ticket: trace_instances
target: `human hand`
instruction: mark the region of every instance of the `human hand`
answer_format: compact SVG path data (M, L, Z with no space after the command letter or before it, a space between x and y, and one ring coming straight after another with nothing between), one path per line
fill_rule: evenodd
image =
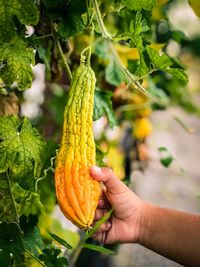
M105 187L103 189L101 198L99 200L98 206L96 210L95 216L94 223L102 218L107 211L113 206L114 210L109 220L100 226L100 227L93 237L96 240L102 243L108 244L112 244L116 242L124 243L133 242L137 242L140 234L140 223L143 209L144 205L144 201L137 196L121 181L117 178L111 169L107 168L91 167L90 171L93 178L101 182L103 182Z

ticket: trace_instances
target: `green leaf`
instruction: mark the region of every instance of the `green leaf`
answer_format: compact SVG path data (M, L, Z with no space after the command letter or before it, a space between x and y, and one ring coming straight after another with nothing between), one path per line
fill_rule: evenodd
M86 234L83 240L84 241L83 243L89 239L89 238L93 236L93 235L99 228L99 227L109 219L114 209L112 208L109 212L105 213L105 215L98 221L96 223L92 229L86 233Z
M33 76L32 67L35 63L35 61L34 50L26 45L26 43L21 39L17 37L13 39L9 42L0 44L0 62L5 62L5 66L4 67L0 69L0 78L2 79L6 86L10 86L15 82L17 83L18 87L19 90L23 90L26 89L31 86Z
M112 93L107 91L102 91L97 88L96 88L95 92L94 101L94 106L93 119L94 121L97 120L102 117L104 113L105 113L108 119L109 124L111 128L115 127L117 124L116 117L115 119L115 114L112 107L112 100L111 102Z
M67 248L68 249L72 249L72 246L68 244L65 240L56 235L56 234L49 232L49 235L55 240L63 246Z
M16 1L10 0L0 0L0 41L7 40L14 37L16 33L16 26L14 22L14 18L17 17L20 23L21 23L25 25L36 25L38 22L39 16L39 12L35 4L35 1L29 0L14 0Z
M52 222L51 229L49 229L61 238L67 241L67 243L71 245L73 248L74 249L76 248L80 240L80 234L77 232L73 231L68 228L63 228L63 227L60 221L56 219L53 219Z
M123 73L117 62L115 60L111 60L109 64L107 66L105 72L105 78L107 82L114 86L118 86L123 82L125 81L125 78Z
M68 262L66 258L62 257L59 257L59 255L61 252L61 250L60 249L56 249L52 248L50 249L44 249L42 252L44 253L39 256L39 259L44 262L47 267L64 267L68 266Z
M168 168L171 164L173 161L173 157L169 156L170 157L161 158L160 161L164 167Z
M23 240L24 248L30 252L32 254L38 259L40 250L42 250L44 246L43 243L40 233L39 229L37 226L38 221L38 217L36 216L31 215L28 217L24 216L20 217L20 225L21 229L23 232Z
M106 165L104 161L105 154L106 156L108 152L104 152L101 148L97 143L95 143L96 153L96 162L97 166L105 167Z
M169 68L171 69L167 69L166 72L170 73L174 78L182 81L186 83L188 82L188 77L184 70L183 69L173 68Z
M102 39L104 38L100 38L96 40L94 44L94 54L101 59L105 61L106 59L109 62L112 57L112 56L109 49L109 45L107 41L108 40Z
M173 61L165 54L159 55L159 52L154 49L150 47L147 47L146 50L148 54L152 64L153 64L155 69L158 69L166 72L170 74L176 79L183 81L185 83L189 82L188 81L188 79L187 75L183 69L175 68L173 68Z
M130 32L132 33L130 45L132 46L130 47L137 47L139 52L140 58L138 62L138 67L136 73L137 76L140 77L148 73L149 69L145 61L144 54L145 49L144 51L143 37L143 33L147 32L150 29L148 25L147 24L145 17L144 19L141 12L137 12L135 16L134 20L131 21L130 26Z
M131 10L142 10L140 9L149 10L147 11L154 9L152 8L156 6L156 0L123 0L121 1L124 6Z
M154 65L154 68L162 70L165 70L170 67L173 63L167 55L165 54L160 55L159 52L152 48L148 46L147 48L146 46L146 50L148 54L152 64Z
M12 223L0 222L0 260L1 266L6 267L11 265L11 262L13 258L17 263L21 263L23 261L23 257L22 253L24 252L24 247L22 239L22 233L19 227L16 223ZM6 264L4 263L9 263L7 266L2 264Z
M30 214L34 215L38 215L44 212L44 208L40 200L39 194L36 192L31 192L27 190L25 190L16 183L14 183L12 187L12 191L14 196L15 202L16 200L19 215L24 215L28 217Z
M21 120L15 116L0 116L0 140L1 138L0 147L0 172L5 172L9 168L13 176L18 177L24 177L28 174L37 166L42 164L42 155L44 152L45 144L37 129L33 128L28 119L26 118Z
M82 246L84 248L85 248L99 252L100 252L106 255L114 255L117 254L113 251L106 248L102 246L96 246L98 245L84 243Z
M70 37L77 33L82 32L85 27L81 15L86 12L86 1L72 0L74 1L68 0L70 1L63 0L55 1L49 0L45 0L45 6L46 4L48 14L52 20L58 23L58 32L63 39L69 38Z
M8 188L7 178L5 173L1 173L0 176L0 221L6 221L13 222L15 219L15 215L13 211L13 208L10 195Z
M85 26L83 23L82 17L80 15L72 14L71 15L69 14L67 18L67 19L61 21L58 25L58 31L61 36L61 37L65 39L70 37L78 33L82 32L84 30Z
M158 150L161 154L161 156L160 161L163 166L167 168L170 166L174 159L174 158L166 147L159 147Z

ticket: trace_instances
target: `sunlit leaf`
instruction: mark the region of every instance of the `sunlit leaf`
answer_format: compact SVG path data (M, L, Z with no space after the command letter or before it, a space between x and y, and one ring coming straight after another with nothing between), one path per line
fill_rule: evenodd
M55 240L62 245L68 249L72 249L72 246L68 244L65 240L56 235L56 234L49 232L49 235Z
M84 243L82 246L84 248L85 248L99 252L100 252L106 255L115 255L115 252L102 246L96 246L98 245Z

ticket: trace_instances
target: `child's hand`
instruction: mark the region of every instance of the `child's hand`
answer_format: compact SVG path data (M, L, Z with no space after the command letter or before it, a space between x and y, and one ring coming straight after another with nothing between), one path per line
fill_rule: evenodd
M94 236L94 239L100 242L108 244L119 242L123 243L126 242L137 242L140 234L140 223L142 211L144 204L144 202L138 197L121 181L116 177L111 169L107 168L91 167L90 171L93 178L104 183L105 187L103 190L95 215L94 223L102 218L107 211L113 207L114 209L113 213L110 219L105 223L101 225L97 232Z

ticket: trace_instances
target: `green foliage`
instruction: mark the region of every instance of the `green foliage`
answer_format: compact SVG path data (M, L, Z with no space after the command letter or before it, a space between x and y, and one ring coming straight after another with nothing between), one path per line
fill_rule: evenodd
M24 176L29 173L34 167L34 174L36 175L41 166L42 155L44 152L45 144L42 138L36 128L33 128L27 118L21 120L17 117L13 116L0 116L0 136L1 140L0 147L0 159L1 157L0 166L0 173L5 172L9 169L14 177L20 177Z
M44 212L44 208L40 200L39 194L37 192L33 192L26 190L23 189L18 183L14 183L12 186L12 191L15 201L17 205L18 213L20 216L23 215L27 216L27 218L30 214L35 215L39 214L43 212Z
M23 261L23 257L22 253L24 252L24 245L22 239L22 233L19 227L16 223L11 223L1 222L0 225L0 249L1 247L0 254L0 262L2 267L6 267L11 265L11 261L12 263L14 259L16 261L15 262L19 263Z
M166 54L159 55L159 53L154 49L150 47L147 47L146 50L148 54L151 61L151 64L153 64L153 68L156 70L161 70L166 72L172 75L173 77L186 83L188 80L188 78L184 70L182 69L177 68L173 68L173 63L170 59Z
M17 24L15 18L16 17L22 25L36 25L38 22L39 16L39 12L36 6L32 0L17 0L13 1L11 0L3 1L5 0L0 0L0 38L1 42L6 40L11 39L16 35L16 26Z
M58 32L63 39L69 38L75 34L80 32L84 30L85 26L81 15L82 14L86 12L86 1L81 1L81 2L77 0L73 1L68 0L70 1L61 0L59 1L45 0L45 4L47 9L48 16L52 19L52 21L58 22Z
M99 252L100 252L106 255L115 255L115 252L111 250L104 247L95 245L93 244L88 244L86 243L81 246L84 248L85 248Z
M107 82L114 86L118 86L125 80L124 75L122 72L122 71L115 60L111 60L107 67L106 68L105 73L105 77Z
M58 249L50 248L52 249L45 249L41 252L43 252L39 257L40 260L44 262L46 267L64 267L68 266L68 262L66 258L62 257L59 256L62 250Z
M167 168L171 165L174 159L174 158L167 148L165 147L159 147L158 150L160 152L161 156L160 161L163 166Z
M49 235L55 240L63 246L68 249L72 249L72 246L70 245L64 240L55 234L50 232L49 231Z
M132 10L137 10L135 11L143 9L146 10L152 10L152 8L156 6L156 0L130 0L132 1L126 0L122 0L121 3L129 9Z
M102 91L97 88L96 88L95 92L94 103L94 110L93 119L94 121L97 120L103 116L103 114L106 114L110 127L112 128L117 125L115 114L113 111L112 106L112 100L111 102L112 93L107 91Z
M30 215L29 217L23 216L20 217L20 227L23 232L23 243L25 250L34 255L34 257L38 258L41 250L45 247L44 246L40 233L39 229L37 226L38 221L38 217L36 216Z
M17 37L16 37L11 40L11 41L0 44L0 62L4 62L6 64L1 68L0 69L0 76L5 84L6 86L10 86L15 82L17 83L18 87L19 90L23 90L26 89L31 86L33 76L32 67L35 63L35 59L34 52L33 48L28 47L26 43L21 39Z

